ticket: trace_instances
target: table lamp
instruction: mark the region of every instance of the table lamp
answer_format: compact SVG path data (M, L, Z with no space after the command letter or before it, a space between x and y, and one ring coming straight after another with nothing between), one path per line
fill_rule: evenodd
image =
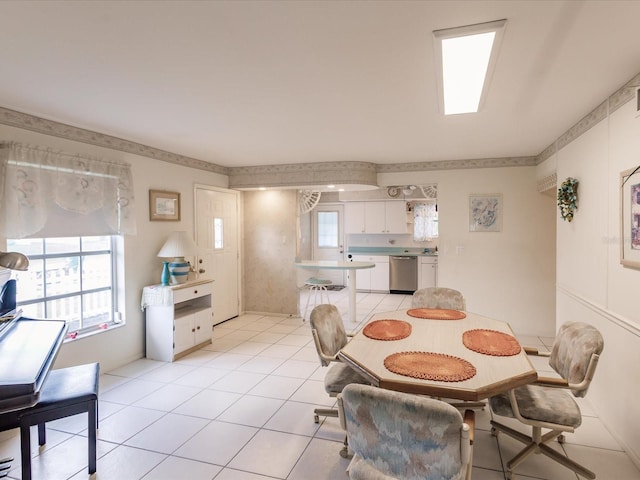
M161 280L163 285L174 284L182 284L187 281L190 268L190 263L183 257L197 254L197 247L186 231L176 231L171 233L163 246L157 254L158 257L171 258L172 260L164 262Z

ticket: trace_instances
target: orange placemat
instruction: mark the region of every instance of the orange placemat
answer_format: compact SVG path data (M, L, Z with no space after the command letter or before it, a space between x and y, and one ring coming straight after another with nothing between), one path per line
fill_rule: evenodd
M458 320L466 318L466 314L464 312L456 310L448 309L419 308L408 309L407 314L410 316L418 318L430 319L443 320Z
M469 349L479 353L496 356L511 356L520 353L521 347L517 339L507 333L486 329L475 329L463 332L463 344Z
M410 377L429 380L453 382L466 380L473 377L476 373L475 367L469 362L463 359L453 356L439 353L425 352L400 352L390 355L384 359L384 363L385 367L392 372Z
M411 333L411 324L404 321L389 319L383 319L371 322L364 327L363 334L368 337L377 340L399 340L408 337Z

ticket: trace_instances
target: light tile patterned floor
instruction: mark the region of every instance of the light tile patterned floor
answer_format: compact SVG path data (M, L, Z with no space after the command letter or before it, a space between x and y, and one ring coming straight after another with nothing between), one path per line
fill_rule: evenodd
M334 418L322 419L320 426L312 422L313 407L333 405L323 388L324 369L320 367L311 339L308 323L300 319L250 314L239 317L215 328L213 344L171 364L142 359L101 376L100 420L97 480L274 480L321 480L344 479L348 461L339 456L344 435ZM48 424L48 444L40 450L33 432L33 480L87 479L86 416L77 416ZM640 473L594 414L587 401L581 402L584 418L583 424L559 449L590 467L601 480L639 480ZM490 435L490 412L486 410L477 414L473 480L504 480L503 463L517 452L521 444L503 435L497 438ZM411 298L403 295L358 294L358 324L346 326L353 332L373 313L409 307ZM578 480L575 474L540 455L533 455L518 468L518 479ZM0 458L10 456L15 458L8 478L19 479L19 437L15 435L0 442ZM332 300L347 317L347 291L331 292ZM521 336L522 343L548 347L553 339ZM549 368L543 361L535 365L542 370Z

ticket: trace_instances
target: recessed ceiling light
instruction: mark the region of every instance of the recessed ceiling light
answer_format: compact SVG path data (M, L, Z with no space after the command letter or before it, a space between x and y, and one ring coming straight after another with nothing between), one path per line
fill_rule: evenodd
M331 189L335 188L335 185L329 184L331 185L327 185L327 188Z
M434 31L434 43L437 73L437 83L440 107L441 112L447 115L478 112L486 96L506 24L506 19L492 22L462 27Z
M266 187L259 187L260 192L261 191L265 191L266 189Z

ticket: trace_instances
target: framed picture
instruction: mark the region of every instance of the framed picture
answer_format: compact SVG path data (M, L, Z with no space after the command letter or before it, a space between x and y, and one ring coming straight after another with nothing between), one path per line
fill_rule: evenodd
M621 264L627 267L640 268L640 168L623 171L620 176L620 211L621 215L620 219L621 231Z
M174 192L155 190L149 190L149 215L151 221L180 221L180 193Z
M469 232L500 232L502 223L502 194L473 194L469 196Z

